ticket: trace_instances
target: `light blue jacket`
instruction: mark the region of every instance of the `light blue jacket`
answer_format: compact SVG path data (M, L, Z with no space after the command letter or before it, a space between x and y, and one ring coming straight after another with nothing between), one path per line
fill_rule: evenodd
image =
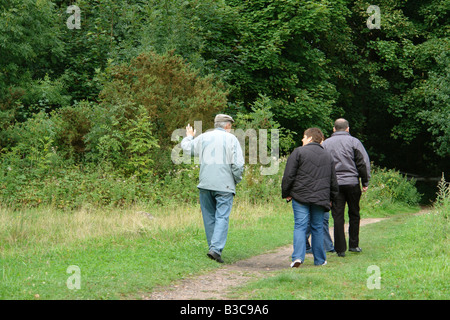
M191 156L198 156L200 163L200 171L198 188L216 191L236 193L236 184L241 182L244 168L244 160L242 150L238 139L232 134L227 132L221 128L217 128L212 131L206 132L194 139L192 136L185 137L181 142L181 146L184 151L190 152Z

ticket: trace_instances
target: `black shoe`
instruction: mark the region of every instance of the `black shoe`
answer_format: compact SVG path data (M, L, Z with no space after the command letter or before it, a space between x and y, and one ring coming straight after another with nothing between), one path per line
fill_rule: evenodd
M209 251L207 254L207 256L211 259L216 261L220 263L224 263L224 261L222 260L220 255L213 251Z
M338 257L345 257L345 252L337 252Z
M357 252L358 253L362 252L362 249L360 247L356 247L354 248L349 248L349 251L353 252Z

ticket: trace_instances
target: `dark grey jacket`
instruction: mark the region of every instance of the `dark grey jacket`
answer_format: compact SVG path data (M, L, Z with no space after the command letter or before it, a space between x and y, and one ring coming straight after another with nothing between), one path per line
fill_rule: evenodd
M353 137L347 131L338 131L333 133L331 137L325 140L322 145L325 149L330 152L335 163L336 173L339 185L355 185L359 184L359 177L364 188L368 186L370 178L370 162L369 157L363 145L357 138Z
M330 202L335 199L339 192L335 171L335 166L331 156L320 144L314 142L295 149L289 157L287 162L282 181L282 199L290 196L297 201L306 204L315 204L323 207L326 211L330 210Z

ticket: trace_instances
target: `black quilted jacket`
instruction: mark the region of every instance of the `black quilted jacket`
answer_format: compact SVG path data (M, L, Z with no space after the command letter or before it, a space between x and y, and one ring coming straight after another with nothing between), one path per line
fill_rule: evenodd
M337 196L339 189L336 176L334 163L330 153L325 150L320 144L312 142L304 146L296 148L288 158L282 181L282 199L290 196L298 202L306 204L315 204L323 207L326 211L330 211L330 202Z

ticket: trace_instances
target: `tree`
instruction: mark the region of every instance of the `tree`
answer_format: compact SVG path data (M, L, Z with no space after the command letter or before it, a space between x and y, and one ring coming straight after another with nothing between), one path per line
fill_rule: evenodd
M234 69L231 82L237 90L232 91L231 98L244 102L245 106L249 107L259 94L263 94L271 98L275 103L273 110L276 118L282 126L296 132L301 132L309 126L317 126L330 131L333 115L340 113L340 108L335 104L339 96L334 80L339 70L336 69L330 53L343 50L342 45L334 42L336 38L344 39L346 32L343 22L348 10L342 1L331 2L325 1L273 1L263 0L242 2L230 0L226 2L238 9L242 22L241 38L239 40L241 64Z
M357 0L352 3L352 15L350 24L356 37L354 43L362 58L357 66L358 78L357 92L349 99L350 104L345 109L354 124L363 123L356 132L368 132L367 127L372 131L366 134L367 144L372 150L373 158L380 164L399 167L403 169L417 172L418 168L439 172L446 168L446 160L450 155L448 147L448 117L449 111L448 86L449 45L448 26L444 17L448 7L440 1L380 1L378 4L381 10L381 29L367 29L364 22L367 18L367 2Z
M221 84L211 76L201 77L198 71L194 69L172 51L162 55L152 52L145 53L140 55L128 64L112 68L111 72L112 78L110 82L105 84L100 96L102 100L101 105L114 119L111 123L120 128L124 122L133 121L140 123L138 118L147 117L153 126L152 131L162 149L156 154L152 154L155 164L157 171L164 172L170 164L170 150L173 146L171 139L174 130L185 127L188 122L192 124L196 121L202 121L204 130L212 127L214 116L226 106L226 92L221 88ZM114 152L119 153L126 149L127 139L119 139L119 144ZM97 135L100 140L102 135Z
M64 100L64 89L51 81L55 76L54 68L61 60L64 53L64 46L59 36L60 30L55 19L56 13L55 7L51 1L15 0L7 1L1 0L0 5L0 117L0 125L6 129L16 119L23 122L30 114L28 107L33 104L34 112L38 112L42 109L51 107L57 101L50 101L54 98ZM44 87L60 90L52 97L46 97L43 91ZM26 100L27 107L23 107L22 100ZM0 141L0 146L5 145L5 141Z

